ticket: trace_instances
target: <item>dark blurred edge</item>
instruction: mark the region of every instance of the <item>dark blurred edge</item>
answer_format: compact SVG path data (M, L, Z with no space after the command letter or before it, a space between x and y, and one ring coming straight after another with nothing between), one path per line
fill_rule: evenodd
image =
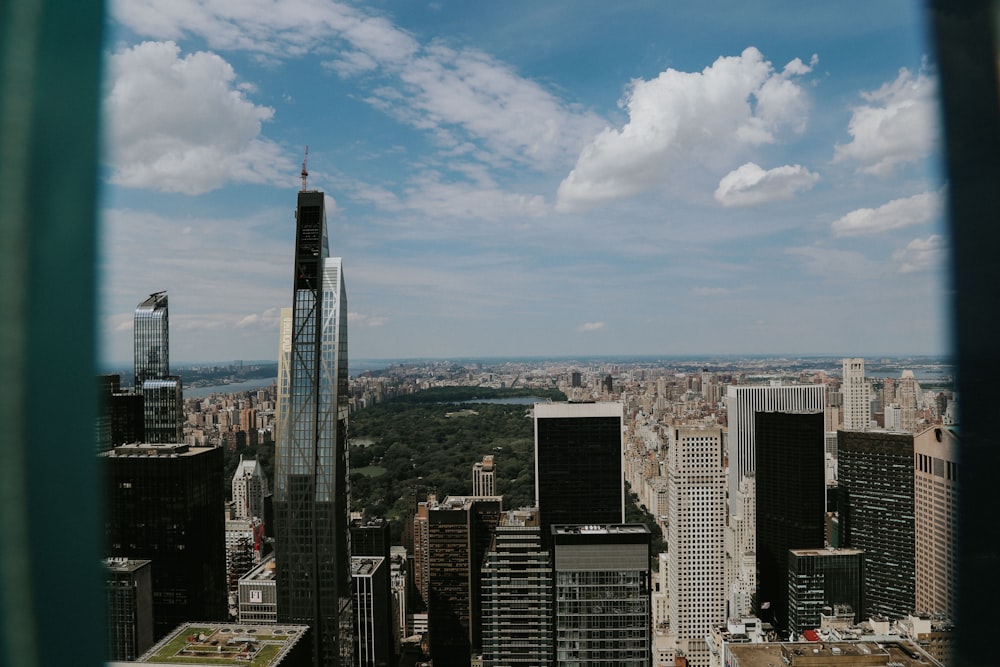
M928 7L940 76L946 146L945 155L949 188L954 292L952 330L959 369L961 461L958 643L959 666L1000 665L997 650L993 645L1000 560L998 554L1000 523L997 513L1000 464L1000 414L995 394L1000 372L1000 337L997 326L1000 285L1000 106L997 81L996 10L994 2L983 0L933 0Z
M13 667L102 664L105 644L100 559L103 533L95 451L95 223L103 2L92 0L0 0L0 374L0 614L0 664Z

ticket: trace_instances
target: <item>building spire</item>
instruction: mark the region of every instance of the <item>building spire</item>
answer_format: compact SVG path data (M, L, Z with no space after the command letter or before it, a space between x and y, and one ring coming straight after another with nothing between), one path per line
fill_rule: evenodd
M308 149L308 144L305 149L305 153L302 165L301 178L301 191L303 192L307 191L307 183L308 173L307 169Z

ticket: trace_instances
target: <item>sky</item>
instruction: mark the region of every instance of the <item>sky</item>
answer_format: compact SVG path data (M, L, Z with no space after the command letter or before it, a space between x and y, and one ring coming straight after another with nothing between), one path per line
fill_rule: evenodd
M919 4L908 0L869 2L508 1L491 3L387 1L355 4L313 0L111 0L106 30L99 244L99 356L105 364L131 364L133 308L152 292L168 290L173 362L277 359L279 309L292 304L294 210L306 148L309 188L325 191L331 255L343 257L349 312L349 355L365 359L609 355L774 354L892 355L947 354L949 346L948 253L935 61Z

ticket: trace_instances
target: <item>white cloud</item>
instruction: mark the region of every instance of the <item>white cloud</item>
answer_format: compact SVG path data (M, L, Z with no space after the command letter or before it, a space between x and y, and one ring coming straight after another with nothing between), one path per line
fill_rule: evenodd
M592 204L625 197L644 191L664 182L668 173L695 163L708 165L726 162L745 148L775 142L782 131L802 132L805 126L809 101L804 90L793 78L809 72L812 68L795 59L779 74L756 48L749 47L739 56L721 57L701 72L682 72L669 68L652 81L634 80L620 104L629 112L629 121L621 129L605 128L580 154L575 167L559 186L558 209L573 210Z
M810 171L802 165L783 165L766 171L755 163L749 162L732 171L721 179L714 195L716 200L726 207L749 206L790 199L799 191L811 189L819 179L819 175Z
M893 200L875 209L863 208L852 211L832 223L832 230L835 236L848 236L876 234L909 226L927 223L940 217L943 213L943 197L941 192L927 192L909 197Z
M385 316L370 316L355 312L348 312L348 322L353 325L372 327L380 327L389 323L390 319Z
M933 235L925 239L918 238L913 240L903 248L896 251L892 254L892 259L896 266L899 273L904 274L919 272L940 268L946 262L947 245L944 238L938 235Z
M114 54L109 59L109 86L105 101L112 182L121 186L194 194L207 192L230 182L259 183L285 183L295 170L278 145L261 136L262 124L273 117L273 108L253 104L239 88L233 68L218 55L202 52L181 56L179 47L172 42L145 42Z
M852 139L849 143L835 145L834 163L849 161L856 163L856 172L884 176L888 176L901 166L924 158L936 148L939 140L939 129L937 111L937 79L926 71L921 71L915 77L907 68L902 68L894 81L885 84L875 91L862 92L861 97L868 103L854 107L848 129Z
M601 125L596 115L569 106L538 84L519 75L513 68L476 49L464 48L456 50L437 42L423 45L387 19L353 7L320 0L243 0L236 2L205 0L153 0L141 3L118 0L112 4L112 15L138 34L159 39L178 39L192 34L205 40L211 48L244 50L275 58L297 57L307 52L332 54L324 64L343 78L359 74L384 77L365 101L428 134L449 148L473 140L488 150L479 159L512 161L529 166L568 165L584 143Z
M604 322L586 322L578 327L578 331L583 332L589 332L601 330L606 326Z

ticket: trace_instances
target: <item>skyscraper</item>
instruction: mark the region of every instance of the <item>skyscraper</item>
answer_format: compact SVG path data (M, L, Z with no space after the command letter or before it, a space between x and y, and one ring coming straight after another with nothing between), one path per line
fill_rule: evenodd
M870 389L865 377L865 367L863 358L845 358L842 362L843 368L842 379L843 411L843 424L844 430L866 430L870 428L871 416Z
M761 605L759 615L765 620L772 620L780 629L787 629L788 583L788 549L818 549L823 548L826 504L824 415L820 412L758 412L755 419L756 441L756 554L758 570L757 599ZM764 606L767 602L770 613Z
M826 401L824 385L730 385L727 389L727 401L729 432L728 442L730 514L735 513L737 505L733 502L737 497L741 479L755 469L755 413L762 412L824 411Z
M535 443L535 482L543 539L548 539L553 524L616 524L624 522L624 491L622 453L622 420L623 408L621 402L601 402L597 403L536 403L534 409Z
M912 434L891 433L884 431L838 431L839 499L841 546L864 550L864 607L861 618L875 615L898 619L915 611L915 560L914 439Z
M788 630L800 635L807 630L820 628L820 616L827 607L842 610L848 605L854 614L854 621L858 620L862 605L863 553L856 549L791 549L787 555L788 587L787 592Z
M347 344L347 306L341 259L329 257L323 192L302 190L298 195L291 332L287 354L288 392L279 389L281 422L276 450L275 501L278 622L310 624L316 665L351 665L353 616L348 521L347 417L348 409ZM283 340L280 355L286 355Z
M180 378L169 374L169 324L167 295L164 291L152 294L137 306L134 315L134 357L135 391L143 395L144 425L144 440L148 443L179 443L183 441L183 408L181 382Z
M939 612L953 618L957 615L958 551L959 441L953 429L936 426L927 429L914 437L915 459L915 485L916 553L915 582L916 610L928 612Z
M482 496L496 495L496 472L493 455L486 455L481 462L474 463L472 468L473 478L473 495Z

